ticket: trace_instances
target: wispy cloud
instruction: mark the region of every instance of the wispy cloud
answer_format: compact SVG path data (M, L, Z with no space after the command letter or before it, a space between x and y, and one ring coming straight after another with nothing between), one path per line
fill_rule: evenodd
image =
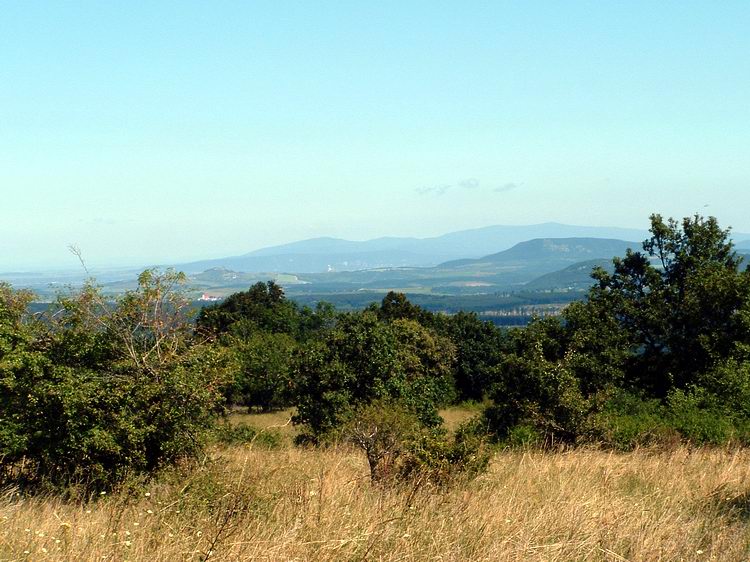
M452 185L437 185L439 186L423 187L419 188L416 190L418 194L423 195L434 195L439 196L444 195L447 191L453 187Z
M484 191L488 190L497 193L507 192L521 187L524 184L512 182L508 182L493 188L487 188L483 187L479 179L473 178L467 178L451 184L442 184L431 186L424 186L415 190L419 195L426 196L441 196L450 191L461 190Z
M479 187L480 183L478 179L474 178L469 178L458 182L458 186L465 189L475 189Z
M497 193L502 193L510 191L518 188L522 185L517 183L509 182L494 188L493 191Z

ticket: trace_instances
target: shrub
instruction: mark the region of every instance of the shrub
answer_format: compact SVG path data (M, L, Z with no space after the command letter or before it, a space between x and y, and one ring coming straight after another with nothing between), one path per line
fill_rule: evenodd
M400 456L418 439L424 428L415 414L403 405L387 400L378 400L360 407L342 429L342 434L345 439L363 450L367 459L372 482L393 479Z
M618 450L630 450L640 446L666 445L680 440L680 435L670 426L666 410L660 400L646 398L626 391L618 390L605 397L600 411L591 416L588 439Z
M93 287L87 286L80 292L62 300L55 314L45 324L25 322L23 310L13 306L14 293L6 288L0 295L0 418L0 463L4 464L6 476L36 483L45 482L60 489L74 482L93 489L110 488L132 473L146 473L199 452L206 432L222 409L222 386L226 381L231 359L222 349L192 340L182 297L176 287L184 277L169 272L161 275L149 270L139 277L139 288L108 304ZM14 472L23 459L24 472Z
M453 436L448 436L442 428L426 427L408 406L388 400L378 400L359 408L342 430L343 436L366 453L372 482L418 481L446 485L460 479L473 478L485 470L489 461L489 454L478 420L473 420L460 427Z
M670 393L667 402L667 408L670 424L687 440L698 445L707 444L718 445L727 444L738 436L732 415L717 402L715 397L701 389L692 389L692 391L675 390Z
M400 479L419 480L442 486L472 479L486 471L490 458L490 452L487 443L485 426L479 417L465 423L452 435L447 435L443 430L433 429L422 432L416 440L412 441L402 456L398 474Z

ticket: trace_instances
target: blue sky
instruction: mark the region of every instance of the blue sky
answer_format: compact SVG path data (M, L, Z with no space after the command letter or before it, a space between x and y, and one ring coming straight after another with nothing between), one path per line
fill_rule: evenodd
M77 243L91 265L141 264L237 254L273 244L322 235L361 239L385 235L426 236L492 224L525 224L554 221L576 224L645 227L651 211L679 217L698 212L717 216L721 224L750 232L750 4L746 2L44 2L4 1L0 21L0 270L76 265L66 246Z

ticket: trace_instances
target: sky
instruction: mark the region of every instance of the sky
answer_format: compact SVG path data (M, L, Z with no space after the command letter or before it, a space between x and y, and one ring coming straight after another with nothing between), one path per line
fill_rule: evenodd
M716 216L721 225L750 233L750 2L559 2L385 1L99 2L6 0L0 16L0 271L77 266L68 246L77 245L90 266L141 265L241 254L262 247L323 235L359 240L382 236L429 236L494 224L533 224L551 221L592 226L647 227L650 212L678 218L697 213Z

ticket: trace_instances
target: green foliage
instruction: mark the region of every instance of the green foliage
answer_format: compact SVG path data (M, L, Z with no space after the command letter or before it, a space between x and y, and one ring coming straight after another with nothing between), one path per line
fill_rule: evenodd
M341 316L336 327L320 341L311 342L300 350L295 374L297 415L294 422L306 425L306 438L317 441L344 423L360 405L379 399L389 398L403 402L427 425L436 425L440 420L436 410L438 406L453 399L452 370L455 349L448 338L443 338L412 320L398 320L388 323L382 321L371 311Z
M623 259L615 258L612 274L598 268L593 274L597 283L590 291L587 301L569 305L559 319L538 320L511 335L511 350L496 366L496 381L490 394L494 404L485 413L492 431L501 439L530 430L543 436L543 442L595 440L621 449L679 439L716 444L733 440L744 441L750 413L750 273L742 269L727 234L713 218L689 217L680 222L651 216L651 237L643 243L643 252L628 251Z
M374 305L369 308L376 312L381 319L388 321L400 319L413 320L425 326L431 326L434 319L434 315L417 305L411 303L403 293L389 291L381 301L380 308Z
M681 225L671 219L666 222L657 214L651 217L652 237L644 242L644 253L630 252L622 259L615 259L612 275L600 270L594 274L598 282L589 295L590 308L606 311L630 340L631 358L627 366L629 378L633 383L662 398L672 389L685 389L697 382L697 377L731 354L738 343L750 343L750 326L748 322L750 306L750 272L740 269L741 259L734 253L727 231L720 229L715 218L704 219L698 216L684 219Z
M195 325L199 332L214 335L230 333L237 337L246 339L259 332L282 333L303 340L331 326L335 315L332 305L322 302L317 304L315 311L307 307L300 308L292 301L286 299L282 288L272 281L255 283L248 291L235 293L220 303L205 307L200 311Z
M652 446L669 447L683 440L698 445L725 445L731 443L747 444L750 440L748 419L740 412L732 410L716 396L701 388L695 387L687 391L674 389L665 401L621 390L612 392L606 399L602 407L589 421L589 439L620 450L629 450L639 446Z
M438 329L440 333L449 337L456 347L457 360L454 374L456 389L461 400L482 400L494 381L497 367L508 350L509 342L506 334L490 322L480 320L475 313L460 312L452 316L441 318Z
M529 423L522 422L514 426L507 431L507 435L505 442L508 446L515 447L526 448L543 446L545 441L545 437L536 427Z
M230 344L230 348L237 357L238 369L233 383L228 389L229 400L234 404L261 408L264 412L287 406L292 401L292 382L293 358L297 345L294 339L286 334L257 332L245 339L236 338Z
M682 437L670 426L663 403L657 399L651 399L618 389L605 398L600 410L593 415L590 422L588 438L605 446L621 450L630 450L639 446L665 445L678 440Z
M467 421L452 435L446 435L444 431L434 430L422 432L416 441L411 442L401 459L398 475L400 479L418 480L419 479L443 486L472 479L485 472L489 464L490 452L487 443L485 428L481 418Z
M577 352L565 350L564 327L557 318L534 321L525 331L515 333L517 352L504 358L498 369L497 382L489 393L493 403L484 413L490 428L498 438L506 438L514 426L522 423L531 425L551 442L574 442L580 432L590 408L589 399L582 393L579 381L572 367L577 362Z
M412 445L426 429L414 412L402 404L386 399L381 399L361 405L341 429L342 436L347 440L363 450L367 458L372 482L393 479L397 473L400 458Z
M0 295L0 423L0 464L9 476L59 486L76 483L93 488L107 488L123 480L127 474L148 472L199 452L205 433L221 410L221 389L232 361L221 349L192 340L184 306L185 300L178 289L183 277L179 274L148 271L140 276L138 289L109 304L90 286L64 299L56 313L44 322L27 322L18 303L22 298L5 287ZM24 472L16 472L22 459Z
M689 391L679 389L669 393L666 408L670 425L676 430L687 440L696 444L724 444L738 440L744 440L745 436L741 436L735 423L735 416L716 400L715 396L699 388L694 388Z

